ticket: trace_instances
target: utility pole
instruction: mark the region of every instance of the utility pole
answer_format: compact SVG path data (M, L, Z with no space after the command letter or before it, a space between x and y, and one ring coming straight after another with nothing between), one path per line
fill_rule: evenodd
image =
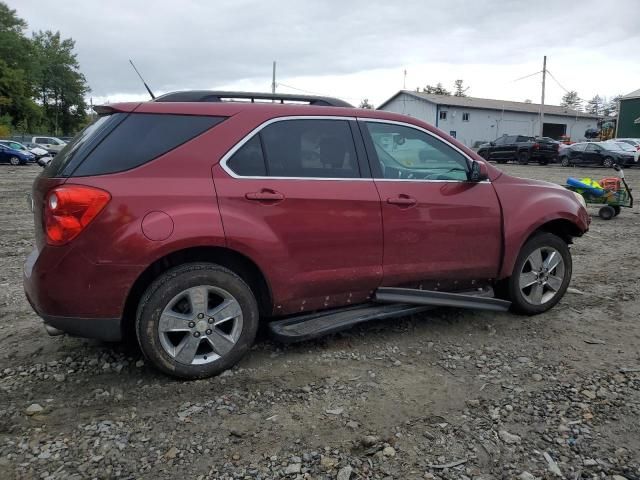
M272 94L274 94L275 96L276 88L276 61L273 61L272 78Z
M542 79L542 92L541 96L540 115L540 132L539 136L542 137L543 135L544 116L545 94L546 69L546 64L547 58L545 54L543 62Z

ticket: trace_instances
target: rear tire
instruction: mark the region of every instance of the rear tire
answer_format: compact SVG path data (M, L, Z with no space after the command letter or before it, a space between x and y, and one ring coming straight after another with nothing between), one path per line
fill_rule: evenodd
M13 166L17 166L21 163L19 158L14 156L13 156L9 159L9 163Z
M568 167L570 166L570 162L568 158L569 157L563 156L561 157L560 158L560 162L562 167Z
M188 379L203 378L219 374L235 365L250 349L255 339L259 318L257 302L249 286L235 273L218 265L209 263L189 263L170 269L153 282L140 301L136 321L136 333L141 350L156 368L171 376Z
M601 207L598 214L602 220L609 220L616 216L616 212L614 208L614 207L607 205L602 207Z
M572 259L567 243L559 237L553 234L544 232L536 234L529 239L522 248L515 263L511 277L507 281L508 296L512 303L511 308L516 314L534 315L545 312L557 304L564 295L569 285L572 273Z
M613 158L609 157L606 157L603 161L602 165L607 168L611 168L614 164L614 162Z

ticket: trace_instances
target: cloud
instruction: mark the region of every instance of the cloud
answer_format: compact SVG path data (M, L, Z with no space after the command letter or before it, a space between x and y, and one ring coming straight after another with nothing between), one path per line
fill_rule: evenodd
M152 88L158 91L245 86L268 90L271 79L271 61L277 59L279 82L322 93L332 90L352 96L380 101L402 86L401 71L407 67L414 83L421 85L442 81L451 84L455 78L464 78L475 95L499 95L504 89L491 87L492 83L506 82L540 69L542 55L550 55L550 69L567 87L585 93L615 94L633 90L632 78L640 78L637 46L640 42L637 23L640 6L636 0L609 1L606 16L593 14L603 7L599 0L581 1L572 8L553 1L434 1L412 0L393 2L386 0L234 1L128 1L68 0L53 7L43 0L21 0L13 6L33 30L56 29L75 40L80 64L95 97L117 99L145 93L127 60L132 57ZM523 82L520 97L531 97L535 89ZM602 79L599 87L594 84L587 76ZM594 64L590 57L603 63Z

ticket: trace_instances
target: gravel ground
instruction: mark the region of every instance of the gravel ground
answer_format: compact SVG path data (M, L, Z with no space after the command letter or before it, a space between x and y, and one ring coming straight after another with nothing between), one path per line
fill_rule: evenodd
M234 369L214 379L183 383L160 375L145 363L135 345L106 343L67 337L48 337L24 298L21 285L22 261L32 246L32 219L24 199L39 168L1 166L0 176L0 478L78 479L82 478L307 479L490 479L579 478L640 479L640 324L639 253L640 209L626 210L608 223L594 216L590 232L573 246L574 274L570 292L554 310L532 318L449 309L437 310L405 319L373 323L316 341L284 347L262 335L251 353ZM562 183L568 175L601 177L611 173L601 169L568 170L557 167L508 165L505 170L518 175ZM629 183L640 186L640 170L629 170Z

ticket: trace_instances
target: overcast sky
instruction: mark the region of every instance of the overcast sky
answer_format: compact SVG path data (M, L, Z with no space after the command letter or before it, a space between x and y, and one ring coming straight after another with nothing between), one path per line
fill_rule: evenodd
M276 59L278 92L297 93L293 88L342 98L355 104L366 97L376 106L403 87L405 69L407 90L441 82L451 90L456 79L463 79L474 97L540 102L541 75L518 81L513 80L541 70L543 54L548 56L548 69L562 86L547 77L547 104L559 103L564 89L575 90L586 100L597 94L609 97L640 89L640 0L483 0L404 0L326 0L322 1L184 0L66 0L53 4L43 0L4 0L28 22L30 30L57 30L75 40L79 62L90 86L94 102L146 99L146 92L127 61L132 58L155 93L186 89L271 90L271 62Z

